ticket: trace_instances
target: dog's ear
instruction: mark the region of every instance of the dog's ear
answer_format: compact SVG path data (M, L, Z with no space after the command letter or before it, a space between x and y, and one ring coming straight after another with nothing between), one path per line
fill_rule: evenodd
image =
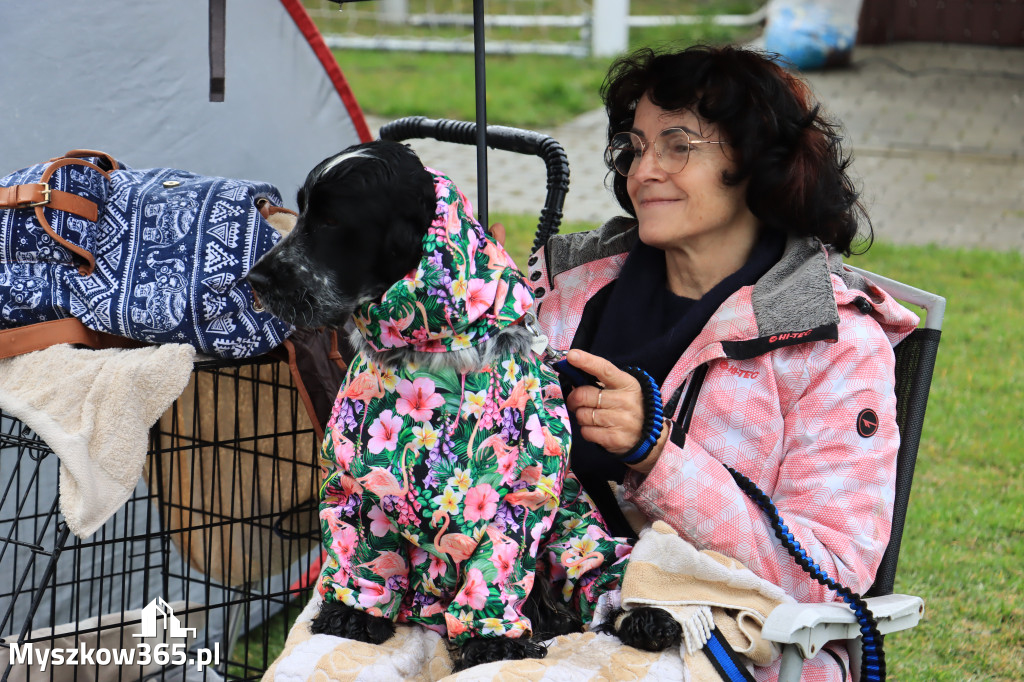
M396 205L401 206L401 210L396 213L394 228L386 231L384 252L380 254L383 260L389 261L388 267L400 272L397 277L403 276L417 264L422 256L423 240L435 216L436 210L436 197L433 176L420 165L415 168L405 168L398 184L401 188L400 195L394 198Z
M434 179L433 175L421 166L411 172L411 183L416 189L412 195L410 208L413 214L412 218L420 222L423 226L423 235L435 219L437 211L437 200Z
M436 212L436 193L433 175L427 170L414 150L407 144L382 140L375 144L385 145L386 153L392 155L393 161L391 165L399 180L398 185L401 189L407 201L411 201L414 205L414 210L421 211L421 218L427 226L432 222Z

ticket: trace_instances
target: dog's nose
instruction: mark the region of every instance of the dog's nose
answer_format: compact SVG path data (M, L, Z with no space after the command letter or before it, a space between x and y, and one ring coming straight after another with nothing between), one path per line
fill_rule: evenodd
M270 277L257 267L255 267L246 274L246 279L254 289L259 290L267 291L270 286Z

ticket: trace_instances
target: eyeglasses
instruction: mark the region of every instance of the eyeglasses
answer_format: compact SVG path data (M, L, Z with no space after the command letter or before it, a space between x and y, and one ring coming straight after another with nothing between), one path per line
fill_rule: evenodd
M669 174L675 174L681 172L687 163L690 151L693 146L703 144L723 144L723 141L712 141L692 138L686 130L681 128L667 128L659 133L655 139L653 145L656 159L662 170ZM635 132L621 132L614 135L605 153L605 161L608 166L623 176L629 177L635 173L644 154L651 145Z

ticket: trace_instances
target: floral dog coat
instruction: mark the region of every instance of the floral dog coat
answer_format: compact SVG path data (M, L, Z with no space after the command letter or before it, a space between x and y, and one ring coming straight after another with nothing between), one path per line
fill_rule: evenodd
M610 537L596 508L567 467L571 430L558 379L537 354L498 356L483 370L461 374L453 369L430 372L415 366L385 368L363 353L353 359L329 420L321 453L323 481L319 516L327 558L318 587L325 598L401 622L417 622L448 636L456 645L475 635L529 636L531 624L520 612L538 570L545 571L587 621L601 593L617 586L631 548L630 542ZM421 264L376 301L364 304L355 314L356 327L373 350L407 347L426 352L456 351L482 343L504 327L518 322L533 303L532 291L504 249L486 234L472 214L470 205L449 178L428 169L434 176L438 210L424 240Z

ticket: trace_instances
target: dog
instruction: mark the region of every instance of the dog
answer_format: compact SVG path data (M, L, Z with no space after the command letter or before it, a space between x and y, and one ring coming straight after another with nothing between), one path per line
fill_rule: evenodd
M321 454L323 479L320 518L327 558L317 586L325 601L311 629L377 644L392 636L395 622L418 622L448 637L457 670L495 660L544 657L541 640L583 629L582 607L569 605L565 596L587 590L588 601L623 571L628 545L608 535L600 516L567 468L570 429L559 380L539 355L537 334L521 321L534 302L531 288L503 248L473 219L471 207L449 178L424 166L411 148L395 142L379 141L351 146L313 167L298 194L299 216L294 228L251 269L248 278L263 308L299 327L355 327L349 337L355 353L330 419Z
M646 651L659 652L682 645L683 632L681 624L666 610L651 606L642 606L626 610L619 608L611 610L602 624L594 628L595 632L617 636L626 645Z

